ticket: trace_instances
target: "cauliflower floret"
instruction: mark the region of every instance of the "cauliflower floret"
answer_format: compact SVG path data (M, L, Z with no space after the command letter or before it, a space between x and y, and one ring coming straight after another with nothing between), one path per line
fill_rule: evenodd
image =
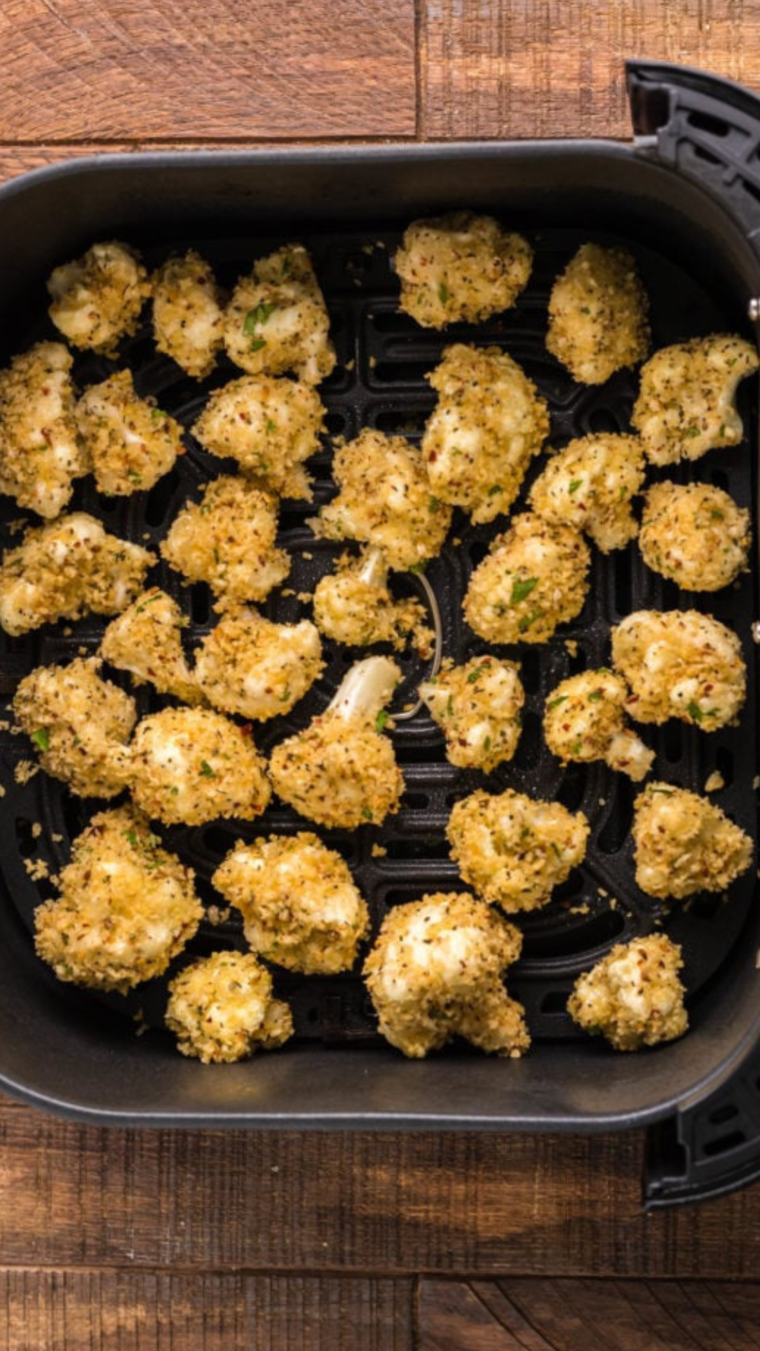
M242 470L274 493L292 498L312 500L311 480L302 466L305 461L319 449L319 434L323 427L325 409L315 389L302 381L261 375L248 375L233 381L213 392L192 430L202 446L212 454L236 459Z
M226 476L207 483L199 503L188 502L176 518L160 548L163 558L190 582L207 582L215 596L215 609L221 610L240 603L263 600L288 574L291 562L288 554L275 546L278 519L276 498L241 478Z
M530 512L514 517L508 530L493 541L490 554L480 563L471 576L464 602L465 617L472 630L487 642L502 643L524 642L533 644L546 642L560 624L576 617L582 609L587 591L587 574L590 562L589 550L580 532L567 525L550 523Z
M672 717L677 717L706 731L713 731L733 721L743 705L746 691L746 669L738 636L713 617L691 610L670 612L640 611L632 613L612 629L612 662L626 680L632 692L626 703L627 711L637 721L660 724Z
M320 578L314 591L313 602L314 619L319 630L328 638L353 646L369 646L379 643L390 643L398 650L403 650L410 636L423 659L430 655L434 633L425 625L426 613L424 606L416 599L395 600L388 587L388 565L381 550L370 545L356 558L344 555L339 561L335 572Z
M195 679L210 703L225 712L239 714L247 718L263 720L287 713L307 691L323 669L321 642L316 627L307 619L295 624L280 624L272 622L250 607L231 608L203 641L196 655Z
M114 356L120 337L136 332L141 310L150 293L148 275L137 250L119 242L95 243L81 258L56 268L46 284L52 300L49 313L53 323L74 347L93 350L109 356Z
M420 452L403 438L365 428L357 438L340 447L334 455L333 475L340 488L338 496L321 509L319 517L309 522L317 536L334 540L352 539L375 545L382 550L391 569L406 570L435 557L441 550L451 519L451 509L433 495Z
M238 1061L260 1050L276 1049L293 1034L292 1015L287 1004L272 997L272 977L252 953L221 951L197 960L180 972L170 984L165 1016L166 1026L177 1035L179 1049L183 1054L196 1057L206 1064Z
M0 491L13 497L20 507L32 509L46 519L55 518L71 499L73 479L89 473L88 457L79 442L74 415L75 393L71 378L72 357L63 343L41 342L12 360L11 365L0 373Z
M576 381L591 385L603 384L617 369L631 366L643 360L649 351L648 299L637 273L635 260L627 250L588 243L580 248L554 283L549 302L549 322L546 341L547 349L568 369Z
M59 979L98 989L125 992L137 984L161 975L197 930L204 910L195 892L193 871L164 849L145 818L129 805L97 814L72 846L71 862L61 871L58 899L44 903L35 910L35 944L38 955L52 967Z
M636 882L646 894L659 898L673 897L681 899L701 891L723 891L752 864L753 842L742 829L729 820L720 808L696 793L662 782L647 784L635 801L632 834L635 846Z
M441 217L415 221L406 229L401 246L394 255L394 267L401 281L400 307L422 326L440 329L459 321L479 322L514 305L527 283L531 272L533 252L528 242L518 234L505 232L495 219L466 212L456 212Z
M540 801L509 789L498 796L479 789L454 805L447 829L452 857L465 881L486 901L499 904L508 914L537 909L550 902L552 889L566 880L572 869L580 864L585 856L589 825L583 813L570 813L561 803Z
M639 537L639 545L644 562L655 571L677 582L682 590L712 592L728 586L743 571L748 570L748 555L751 542L750 513L736 504L729 494L714 486L698 483L680 485L670 482L661 482L651 486L646 494Z
M143 548L107 533L99 520L77 511L45 525L27 530L20 545L4 554L0 568L0 626L14 637L61 618L74 619L91 612L112 615L124 609L141 590L147 569L155 562L155 556Z
M369 928L369 912L346 864L337 852L328 848L312 833L300 832L294 836L259 839L248 845L239 841L212 877L212 882L226 900L242 912L246 940L254 951L279 965L304 974L332 974L352 968L359 943Z
M582 974L577 980L567 1006L573 1020L589 1033L603 1035L616 1050L633 1051L680 1037L688 1029L688 1017L683 1002L685 991L678 974L683 966L681 948L663 934L652 934L615 947L589 971Z
M101 657L115 667L130 672L136 684L149 683L160 693L169 694L189 704L203 702L203 696L188 666L182 646L181 631L187 621L176 601L155 586L142 594L119 616L110 623L103 634L99 650Z
M740 381L757 370L760 364L756 350L750 343L735 335L717 334L673 345L656 352L642 368L639 394L632 413L631 423L640 433L646 455L653 464L665 465L684 460L695 461L711 449L739 444L744 434L742 420L734 405L735 394Z
M563 680L547 697L543 722L544 734L548 748L565 764L571 761L579 763L603 760L613 769L625 773L634 781L642 780L649 771L655 755L627 725L624 712L628 691L623 679L612 671L602 668L581 673Z
M442 361L427 379L439 395L438 404L427 422L421 446L431 488L442 501L465 508L475 523L488 522L509 509L517 495L531 459L540 449L550 430L548 407L534 384L511 357L497 348L478 349L460 343L445 349Z
M178 455L184 453L181 425L166 413L136 395L130 370L122 370L86 390L76 406L76 424L93 469L98 490L109 495L125 495L149 489L172 468Z
M210 374L216 362L217 354L223 346L223 294L216 282L212 267L194 250L189 250L184 256L168 258L152 277L153 297L153 327L157 349L171 358L190 376L201 379Z
M19 682L12 706L17 722L39 749L41 765L50 776L65 782L77 795L110 798L124 790L130 775L128 740L137 719L135 701L117 686L99 677L100 661L93 658L77 658L65 666L38 667Z
M483 1051L516 1058L531 1045L521 1005L509 997L502 982L502 972L519 957L523 938L518 929L482 902L467 894L433 893L390 910L364 966L367 987L379 1019L379 1030L388 1041L409 1057L421 1058L459 1035Z
M329 337L329 315L307 251L302 245L291 244L256 262L250 275L239 279L225 313L224 337L227 353L234 363L250 374L278 375L291 371L308 384L318 384L331 373L336 363L336 355Z
M530 490L529 501L534 512L551 523L563 523L584 531L603 553L625 547L636 535L638 526L631 510L631 499L641 488L644 478L644 456L640 441L636 437L603 432L576 439L552 456Z
M488 773L499 764L513 759L520 734L524 693L517 664L486 655L473 658L462 666L454 666L450 660L445 662L439 674L419 686L419 694L434 720L445 733L447 759L460 768L478 768Z

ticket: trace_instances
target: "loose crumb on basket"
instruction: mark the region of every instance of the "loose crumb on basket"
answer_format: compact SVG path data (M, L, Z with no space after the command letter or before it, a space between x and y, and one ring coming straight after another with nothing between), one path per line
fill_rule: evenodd
M30 781L36 774L40 772L40 765L28 760L21 760L16 765L14 771L14 780L20 785L24 785Z
M24 859L24 869L33 881L45 880L49 878L50 874L48 863L43 859Z
M725 781L721 773L716 770L711 773L705 781L704 792L715 792L721 790L726 786Z
M227 906L224 907L213 904L206 907L205 914L205 918L211 925L215 927L227 922L231 914L231 907Z
M378 858L387 856L387 848L377 843L374 843L371 851L372 856Z

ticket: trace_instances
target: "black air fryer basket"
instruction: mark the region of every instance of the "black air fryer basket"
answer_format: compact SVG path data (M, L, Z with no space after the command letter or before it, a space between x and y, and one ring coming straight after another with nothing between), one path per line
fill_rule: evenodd
M33 913L68 857L70 844L95 809L40 773L17 781L16 766L34 755L26 739L0 730L4 795L0 871L0 1087L30 1102L94 1123L209 1126L580 1130L649 1126L648 1197L653 1204L718 1192L760 1172L760 996L755 868L721 897L703 897L668 911L634 886L630 826L636 786L600 765L561 767L544 746L539 725L545 695L562 677L609 660L609 626L634 609L703 608L740 634L749 671L749 697L739 725L708 736L679 723L642 729L656 753L655 775L699 791L715 770L726 784L713 800L757 838L757 663L752 635L757 612L757 569L724 594L688 596L646 569L633 547L593 561L591 593L582 614L545 646L508 649L521 662L527 711L517 756L487 778L447 764L438 730L425 714L398 725L392 736L407 784L400 812L381 827L325 834L347 859L370 905L375 931L389 907L427 892L460 888L443 833L452 803L477 787L514 787L586 812L592 827L588 856L545 910L523 916L524 951L508 985L525 1006L534 1047L519 1061L482 1057L460 1043L423 1062L409 1062L381 1041L359 974L304 979L275 969L275 988L293 1007L297 1035L282 1051L230 1066L202 1066L179 1055L162 1024L167 981L150 982L127 997L100 997L59 983L33 953ZM550 403L552 445L598 430L627 431L638 377L624 370L601 387L579 387L545 350L546 308L551 282L582 242L623 243L634 253L651 301L654 346L722 330L754 337L760 290L760 101L729 83L673 67L633 64L628 69L635 141L496 143L98 157L32 173L0 188L0 326L2 361L53 331L47 318L44 281L51 269L100 239L123 238L139 247L151 267L176 248L197 247L227 285L278 244L298 239L310 249L330 310L340 365L321 390L329 415L323 450L314 460L315 504L284 503L280 540L293 557L293 574L265 608L285 621L310 613L302 598L342 550L314 539L305 521L335 490L330 477L331 440L368 426L418 439L435 399L425 378L452 339L500 345L521 363ZM454 207L489 212L527 235L535 247L535 272L516 308L476 328L460 324L441 336L400 315L390 258L406 223ZM617 943L660 926L683 946L691 1030L682 1040L637 1055L620 1055L575 1029L564 1008L575 977ZM73 503L135 541L157 544L181 503L227 465L202 452L188 431L186 456L152 491L110 501L81 481ZM127 363L139 389L190 428L210 390L239 373L224 362L200 387L155 350L147 323L112 360L77 356L74 377L85 386ZM460 516L443 554L426 572L443 612L445 652L460 661L485 650L461 619L461 596L496 527L473 527ZM276 800L258 821L166 830L164 840L195 868L204 900L214 903L209 877L235 839L302 829L306 824ZM19 678L32 667L95 651L104 621L89 619L0 644L0 691L9 702ZM723 486L756 517L758 401L751 381L739 393L747 438L735 449L712 452L694 467L693 477ZM265 752L324 708L355 652L326 644L326 671L291 715L264 725L256 740ZM178 597L190 619L189 646L214 623L205 588L187 588L162 564L150 577ZM191 952L241 944L239 927L229 920L202 926ZM406 656L401 703L426 671L423 663ZM5 547L19 510L3 502ZM411 575L395 580L400 594L420 586ZM141 688L141 713L161 705Z

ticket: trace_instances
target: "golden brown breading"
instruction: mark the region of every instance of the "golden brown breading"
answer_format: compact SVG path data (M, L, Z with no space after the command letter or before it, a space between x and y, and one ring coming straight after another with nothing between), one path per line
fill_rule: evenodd
M224 341L228 355L234 363L250 374L280 375L291 371L308 384L317 384L326 378L335 367L336 355L329 337L329 317L309 254L301 244L291 244L256 262L250 275L239 279L225 313Z
M479 322L514 305L529 280L533 258L532 248L521 235L504 231L494 218L461 211L438 217L414 221L405 231L402 244L394 255L394 266L401 282L400 308L425 327L441 329L455 321Z
M748 570L748 555L751 542L750 513L736 504L729 494L717 487L703 483L680 484L661 482L651 486L646 494L639 538L639 545L644 562L655 571L676 581L682 590L712 592L729 585L743 571Z
M74 347L89 349L114 357L120 337L136 332L141 310L151 290L147 272L136 249L116 241L95 244L76 260L55 268L46 285L53 302L48 311L53 323Z
M603 553L623 547L636 536L638 527L631 509L631 501L644 482L644 456L640 441L635 437L602 432L575 439L551 457L532 487L529 496L530 507L550 523L570 525L585 532Z
M511 760L516 750L521 730L521 713L524 702L524 693L517 664L485 654L457 667L449 660L445 661L439 673L419 687L419 694L434 720L443 731L446 739L446 756L451 763L461 768L478 768L488 773L499 764Z
M221 951L199 959L183 969L169 985L169 997L165 1014L166 1026L177 1035L179 1049L183 1054L196 1057L204 1063L230 1063L244 1058L259 1050L275 1049L283 1044L293 1033L292 1015L287 1004L272 997L272 977L252 953Z
M99 651L103 659L119 669L130 672L136 685L148 682L160 693L170 694L188 704L203 702L203 694L188 666L182 646L181 631L188 621L177 603L158 587L153 587L142 594L119 616L110 623L104 632Z
M578 977L567 1008L575 1021L590 1034L602 1034L616 1050L634 1051L679 1037L688 1030L688 1017L683 1002L685 991L678 974L683 966L681 948L663 934L652 934L615 947L590 970Z
M681 899L701 891L722 891L751 866L753 851L752 839L708 799L689 791L664 782L654 782L647 785L635 800L632 833L635 846L636 882L648 895L660 898L672 897Z
M642 367L640 389L632 414L631 423L639 431L647 458L655 465L673 464L682 460L695 461L711 449L735 445L741 441L744 434L742 421L733 401L740 381L759 369L760 360L754 346L737 335L714 334L661 349Z
M674 716L709 732L731 723L739 713L746 696L746 669L738 636L715 618L693 610L677 610L669 612L641 611L632 613L611 630L613 665L625 678L632 692L625 706L635 720L659 724Z
M258 720L265 720L288 712L305 694L324 668L320 638L316 626L306 619L296 624L277 624L267 619L250 606L230 609L205 638L197 650L194 677L211 705L223 711Z
M367 546L358 557L345 555L338 561L335 572L321 577L314 590L313 603L314 620L319 630L328 638L353 646L370 646L380 643L389 643L398 650L402 650L411 638L420 656L426 658L431 654L434 634L425 623L427 617L425 607L415 597L396 601L388 587L389 569L384 554L376 546Z
M637 273L635 260L628 250L587 243L580 248L554 283L549 302L549 323L546 341L547 349L568 369L576 381L591 385L602 384L618 369L634 365L645 358L649 350L648 299Z
M189 375L201 379L210 374L216 363L216 357L223 345L224 295L217 283L211 266L195 250L189 250L184 256L168 258L152 277L153 301L153 327L157 349L170 357Z
M93 470L98 490L108 495L126 495L149 489L172 468L178 455L184 453L181 425L160 409L136 395L130 370L121 370L87 389L76 406L76 422L80 437Z
M63 343L41 342L15 358L0 374L0 491L13 497L20 507L33 510L46 519L54 519L70 501L74 479L89 472L90 466L87 455L79 440L74 414L75 393L71 377L72 357Z
M565 764L571 761L581 763L603 760L613 769L626 774L635 782L643 779L651 767L655 755L626 724L625 707L628 691L623 679L612 671L602 668L581 673L562 680L547 697L543 721L543 731L548 748Z

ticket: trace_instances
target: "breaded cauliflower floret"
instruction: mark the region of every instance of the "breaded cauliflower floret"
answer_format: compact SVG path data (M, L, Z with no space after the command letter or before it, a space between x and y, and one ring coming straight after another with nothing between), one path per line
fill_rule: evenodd
M279 1047L293 1034L293 1019L288 1005L272 996L272 977L252 953L220 951L197 960L180 972L170 984L165 1019L167 1027L177 1035L179 1052L198 1058L204 1063L230 1063L249 1056L258 1050L270 1050Z
M86 390L76 406L76 421L81 440L92 466L97 489L107 495L126 495L149 489L174 466L177 456L183 453L182 426L166 413L136 395L130 370L122 370Z
M111 241L95 244L77 260L57 267L48 279L47 288L52 300L49 313L53 323L72 346L114 356L120 338L136 331L141 310L150 293L150 283L138 251L120 242Z
M549 750L565 764L572 761L580 764L603 759L612 769L627 774L634 782L643 779L649 771L655 755L626 724L625 707L628 691L623 679L612 671L602 668L581 673L563 680L547 697L543 722L544 737Z
M195 679L210 703L224 712L238 714L250 719L263 720L287 713L307 691L323 669L321 642L316 627L307 619L295 624L277 624L250 607L238 607L229 610L203 641L196 654Z
M169 694L189 704L203 702L203 696L187 664L182 645L181 632L187 621L176 601L156 586L141 594L120 616L110 622L103 635L99 650L101 657L112 665L131 674L135 684L149 683L160 693Z
M645 359L649 350L648 299L637 273L635 260L626 249L606 248L588 242L580 248L554 283L549 302L549 322L546 347L569 371L577 382L592 385L602 384L618 369L631 366Z
M582 535L571 526L549 523L531 512L514 517L508 530L493 541L490 554L480 563L471 576L464 602L464 616L475 633L486 641L500 644L522 642L534 644L546 642L553 634L558 625L579 615L585 601L590 554Z
M274 497L239 477L224 476L207 483L199 503L188 502L177 516L160 548L163 558L190 582L207 582L214 594L217 611L248 601L261 601L289 574L290 562L288 554L275 546L278 522L277 502Z
M458 321L479 322L512 306L527 284L532 269L533 253L528 242L518 234L505 232L494 218L461 211L439 217L415 221L406 229L401 246L394 255L394 267L401 281L400 307L421 325L439 329Z
M314 590L313 603L314 620L320 632L330 639L353 646L369 646L380 643L389 643L401 651L411 638L423 659L430 655L434 635L426 624L426 610L416 598L395 600L388 587L388 564L381 550L370 545L356 558L345 555L339 560L335 572L321 577Z
M99 659L77 658L65 666L38 667L19 682L12 706L18 724L32 740L40 753L40 763L49 775L66 783L77 795L110 798L124 790L130 776L128 740L137 719L135 701L117 686L101 678Z
M178 823L197 825L223 816L251 820L265 810L271 794L262 761L248 732L216 711L194 708L167 708L142 719L135 731L131 748L131 788L135 802L147 815L168 825Z
M223 346L223 294L216 282L212 267L195 251L190 249L184 256L167 259L153 276L153 327L157 349L170 357L190 376L201 379L210 374L216 362L217 354Z
M590 1034L602 1034L616 1050L633 1051L677 1038L688 1030L688 1017L683 1002L685 991L678 974L683 966L681 948L663 934L652 934L615 947L590 970L577 979L567 1007L574 1021Z
M341 446L334 455L333 475L340 488L339 494L309 523L318 537L336 540L352 539L377 546L382 550L391 569L406 570L435 557L442 548L451 518L451 508L440 501L431 488L420 452L402 437L365 428L357 438Z
M445 733L447 759L460 768L478 768L488 773L499 764L513 759L520 734L524 692L519 676L519 666L513 662L487 655L473 658L462 666L454 666L450 660L444 663L439 674L419 686L419 694L434 720Z
M638 527L631 509L631 499L641 488L644 478L644 457L640 441L636 437L603 432L576 439L551 457L530 490L529 501L533 510L549 522L570 525L586 533L603 553L622 548L636 536Z
M325 409L315 389L302 381L261 375L248 375L233 381L212 393L192 431L205 449L216 456L235 458L242 470L274 493L291 498L312 500L311 481L302 464L319 449L319 434L323 426Z
M531 459L540 449L550 430L548 407L534 384L511 357L497 348L478 349L460 343L446 348L440 365L427 377L440 398L426 425L421 447L431 487L440 500L463 507L476 523L488 522L509 509L517 495Z
M291 244L256 262L250 275L239 279L225 313L224 337L227 354L234 363L250 374L280 375L291 371L308 384L318 384L332 372L337 358L329 336L329 315L307 251L302 245Z
M709 800L693 792L662 782L647 784L635 801L632 834L635 846L636 882L645 893L658 898L672 897L681 899L701 891L723 891L752 864L753 845L750 837Z
M447 829L452 857L465 881L486 901L499 904L508 914L540 908L550 902L552 889L566 880L572 869L580 864L585 856L589 825L583 813L570 813L561 803L536 800L510 789L496 796L479 789L454 805Z
M76 619L88 613L113 615L124 609L141 590L147 570L155 561L155 556L143 548L107 533L99 521L85 513L77 512L26 532L20 545L4 554L0 568L0 625L14 637L61 618Z
M636 721L659 724L674 716L709 732L731 723L740 711L746 695L746 669L738 636L713 617L691 610L669 612L641 611L632 613L612 629L612 662L632 690L625 707Z
M750 513L736 504L729 494L717 487L703 483L678 484L666 481L652 485L646 494L639 537L639 545L644 562L655 571L677 582L682 590L714 592L727 586L748 568L748 555L751 542Z
M13 497L20 507L33 510L46 519L54 519L70 501L74 479L90 472L88 458L79 441L74 414L75 393L71 378L72 356L62 343L41 342L13 360L0 374L0 491Z
M332 974L352 968L359 944L370 924L367 906L354 882L348 866L336 851L328 848L311 832L299 832L294 836L261 838L248 845L239 841L212 877L212 882L224 898L242 913L246 940L255 952L279 965L304 974Z
M52 967L59 979L92 988L122 992L162 974L196 932L204 910L195 892L193 871L164 849L145 818L129 805L95 815L83 833L73 842L71 861L60 874L58 899L44 903L35 910L35 944L38 955Z
M414 1059L441 1048L457 1034L485 1052L516 1058L529 1048L530 1038L525 1025L523 1007L507 995L501 973L519 957L523 938L518 929L482 902L467 894L434 893L389 910L364 968L367 986L379 1020L379 1030L389 1043Z
M632 424L640 433L647 457L654 465L668 465L682 460L695 461L711 449L732 446L740 442L744 434L742 421L733 401L740 381L758 369L760 362L755 347L737 335L716 334L667 347L656 352L641 370L640 390L631 417Z

